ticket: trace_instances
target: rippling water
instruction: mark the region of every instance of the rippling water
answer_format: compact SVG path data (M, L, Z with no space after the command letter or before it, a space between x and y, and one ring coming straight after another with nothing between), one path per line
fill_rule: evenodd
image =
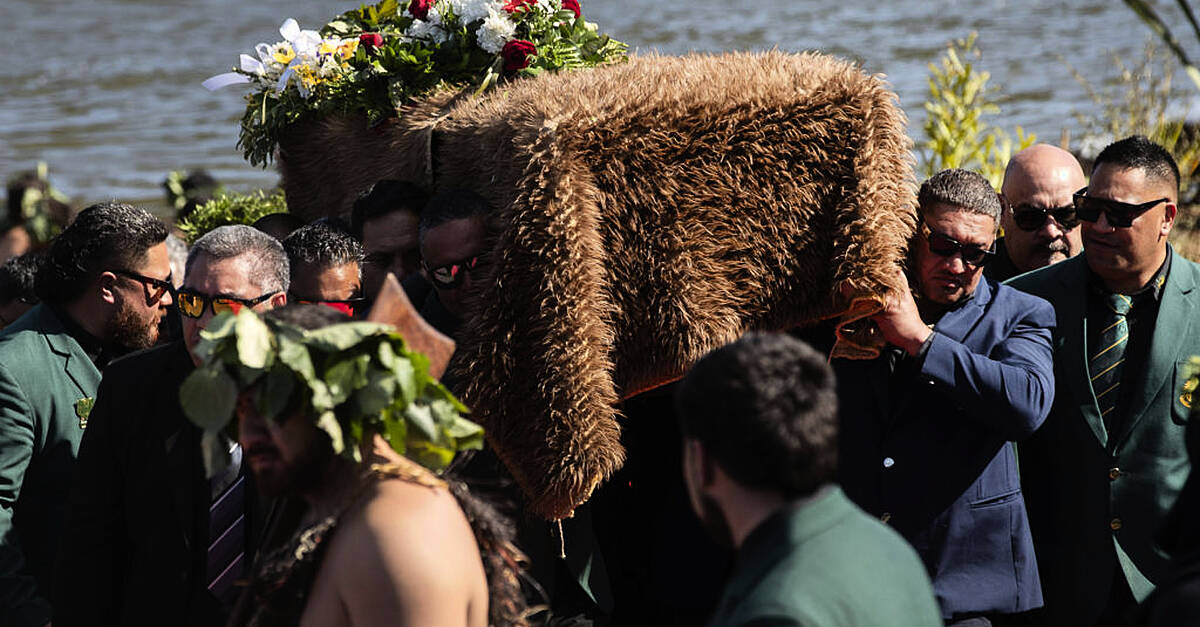
M87 202L113 198L151 203L161 200L160 184L169 170L205 167L226 185L241 190L273 186L275 173L249 167L234 146L243 104L237 87L211 94L198 85L206 77L224 71L257 42L278 40L277 28L285 17L295 17L303 27L315 28L354 3L301 0L85 1L0 0L0 19L5 25L9 63L0 64L0 177L47 160L54 184L73 197ZM935 60L947 41L976 30L984 57L981 64L1010 98L994 121L1008 128L1018 123L1048 141L1057 141L1062 130L1078 128L1072 112L1096 108L1072 77L1064 59L1098 84L1114 77L1113 52L1132 62L1140 59L1149 32L1121 2L1090 3L1041 0L999 0L971 2L940 0L896 0L883 6L851 0L659 0L583 0L584 15L635 50L678 54L694 51L751 50L821 50L860 61L868 71L887 74L911 120L910 135L919 136L928 64ZM1160 5L1164 16L1181 27L1172 3Z

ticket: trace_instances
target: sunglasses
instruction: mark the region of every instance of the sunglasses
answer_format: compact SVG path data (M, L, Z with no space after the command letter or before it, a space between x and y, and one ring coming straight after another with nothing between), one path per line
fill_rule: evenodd
M305 299L289 295L289 302L294 302L302 304L324 305L352 317L354 316L357 308L362 306L366 302L366 298L357 298L342 300L321 300Z
M1120 228L1129 228L1138 216L1161 203L1170 201L1166 197L1138 204L1126 203L1114 200L1087 196L1088 187L1084 187L1073 195L1073 201L1079 219L1089 222L1097 222L1102 211L1110 226Z
M483 259L485 255L476 255L471 257L431 269L422 264L436 288L443 289L456 287L460 284L464 274L474 271Z
M942 257L951 257L959 254L965 264L975 267L980 267L987 264L995 256L995 252L976 245L961 243L948 236L927 227L928 233L927 240L930 251Z
M237 314L244 307L251 308L267 300L279 292L270 292L253 299L244 299L226 296L211 296L186 288L181 288L176 295L176 301L181 314L190 318L198 319L202 317L206 308L211 308L212 314L231 313Z
M1036 207L1026 204L1015 206L1012 211L1015 224L1022 230L1030 232L1039 230L1045 223L1047 217L1051 217L1065 230L1073 229L1080 223L1074 204L1061 207L1049 208Z
M160 302L164 294L168 293L175 294L175 290L169 274L166 280L149 277L127 270L112 270L113 274L134 280L142 284L144 292L145 300L147 306L154 306Z

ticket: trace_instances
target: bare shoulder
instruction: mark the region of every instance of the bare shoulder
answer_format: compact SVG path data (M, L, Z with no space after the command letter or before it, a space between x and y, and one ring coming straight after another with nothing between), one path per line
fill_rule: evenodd
M384 624L417 625L486 625L487 585L482 563L472 530L456 499L443 487L430 487L399 479L383 479L368 488L362 503L347 513L329 548L324 570L329 570L330 577L321 576L334 586L352 625Z

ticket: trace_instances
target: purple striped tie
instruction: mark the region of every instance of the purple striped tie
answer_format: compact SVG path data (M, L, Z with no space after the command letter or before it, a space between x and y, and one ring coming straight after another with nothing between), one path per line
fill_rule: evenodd
M242 576L245 541L244 492L244 477L238 476L235 482L231 485L215 500L210 508L209 529L210 542L207 555L207 567L208 589L223 605L230 606L236 598L235 581Z

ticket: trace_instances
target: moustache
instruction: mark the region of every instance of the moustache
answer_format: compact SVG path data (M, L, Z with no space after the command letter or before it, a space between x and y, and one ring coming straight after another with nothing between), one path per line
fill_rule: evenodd
M1057 253L1067 253L1069 249L1068 243L1062 239L1055 239L1053 240L1037 242L1034 247L1038 252Z

